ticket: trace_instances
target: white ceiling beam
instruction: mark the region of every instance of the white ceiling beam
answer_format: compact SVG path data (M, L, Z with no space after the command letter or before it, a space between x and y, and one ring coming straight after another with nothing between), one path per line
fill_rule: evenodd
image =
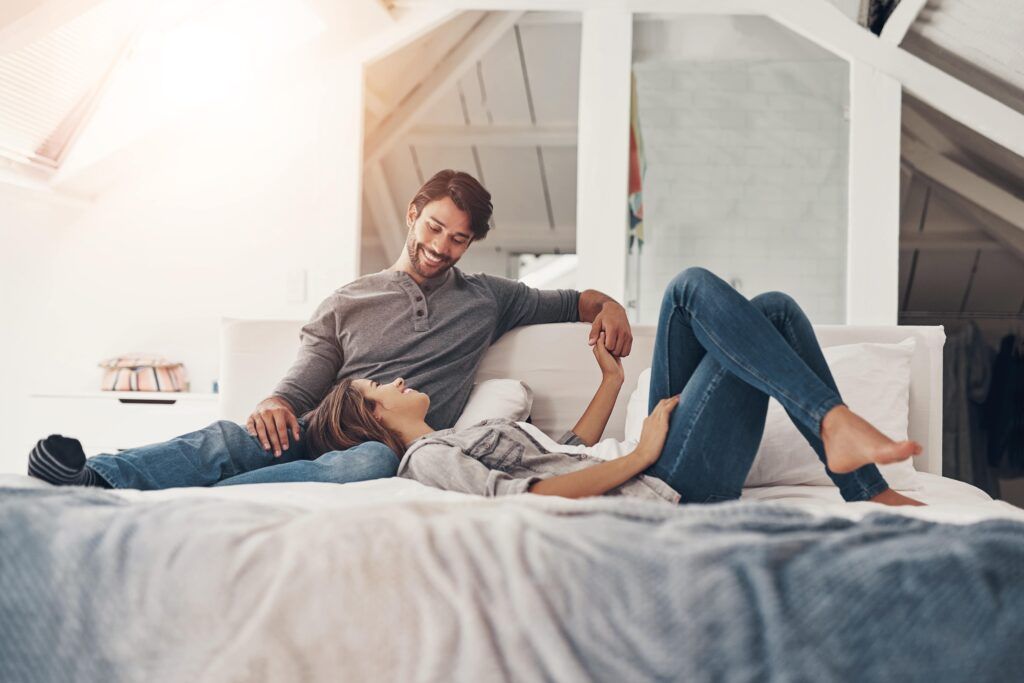
M413 89L412 93L367 137L364 155L366 163L378 162L416 123L419 118L443 97L448 96L451 88L512 28L521 16L522 12L502 12L485 15L480 21L432 71L428 77Z
M445 0L444 7L461 10L582 11L601 8L640 13L741 15L756 14L769 16L796 33L849 61L861 61L896 79L913 95L957 121L971 128L1020 156L1024 156L1024 115L893 44L878 37L854 22L826 0L691 0ZM395 0L396 6L421 7L436 6L437 0Z
M900 45L911 26L927 3L927 0L901 0L887 19L884 25L880 36L882 40L894 45Z
M901 163L900 188L900 201L901 231L902 229L902 222L907 204L912 195L911 191L914 184L914 177L912 169L909 165L905 165Z
M489 233L485 241L475 242L471 249L476 252L492 249L499 249L511 254L576 253L576 245L574 238L574 228L560 228L565 231L562 236L546 236L542 233L538 232L532 235L518 236L514 238L497 240L496 230ZM511 233L516 230L525 231L531 229L537 230L538 226L519 226L503 223L500 227L502 234ZM546 224L542 227L546 232L551 232Z
M383 30L376 31L358 44L345 52L346 59L353 56L363 65L382 58L409 45L449 21L460 13L453 8L425 5L421 7L406 10L397 15L397 21Z
M991 238L986 231L970 231L961 233L947 233L927 232L901 236L899 247L900 251L926 250L935 251L961 251L968 250L973 251L980 250L987 251L1004 249L1003 245Z
M519 26L532 25L573 24L580 24L582 20L582 15L578 12L568 12L547 11L543 12L529 12L522 17L519 22Z
M771 4L770 16L797 33L852 62L858 61L871 66L899 81L906 90L931 106L1019 155L1024 156L1024 115L922 60L897 46L882 40L848 19L836 8L824 0L778 0Z
M915 234L921 232L927 215L927 211L931 196L931 182L925 177L915 172L912 166L904 163L901 158L901 166L906 168L910 176L908 183L906 198L902 201L900 209L900 230L901 236Z
M1018 227L1004 222L987 211L972 203L966 203L960 207L973 217L976 222L990 237L998 242L1005 249L1012 253L1024 263L1024 233Z
M393 0L396 7L417 8L442 5L457 10L507 11L511 10L549 12L558 12L566 19L565 12L581 13L591 9L603 9L634 12L664 12L670 14L766 14L773 0L718 0L712 3L705 0L442 0Z
M577 143L577 127L573 125L483 125L469 126L419 126L411 129L404 139L412 145L465 146L474 145L497 147L574 147Z
M376 0L377 4L379 5L393 17L395 9L395 3L391 0Z
M366 193L371 209L374 223L382 244L389 258L398 258L402 251L405 222L399 212L394 201L381 162L373 162L366 167L365 180Z
M904 107L902 119L903 127L908 133L931 149L943 155L951 154L957 151L957 146L946 134L941 131L930 121L910 105L910 107Z
M922 174L999 219L991 222L979 221L981 227L995 239L1024 259L1024 201L945 157L914 141L908 140L903 143L903 158Z
M78 208L83 208L89 206L94 202L93 198L57 190L50 184L48 175L34 169L13 167L0 167L0 185L4 185L17 188L34 194L48 201L62 205Z
M386 116L389 111L389 107L382 97L377 93L368 85L364 85L364 103L368 111L378 118L382 118Z

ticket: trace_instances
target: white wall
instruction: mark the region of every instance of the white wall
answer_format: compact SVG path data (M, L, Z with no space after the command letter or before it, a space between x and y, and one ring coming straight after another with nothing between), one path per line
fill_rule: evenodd
M687 266L705 266L737 285L746 296L777 288L793 294L816 323L843 322L845 309L846 225L849 78L847 62L767 18L756 16L672 16L640 14L635 20L633 60L646 167L643 191L645 243L640 256L630 255L629 298L637 303L637 321L648 324L656 322L662 291L672 276Z
M356 276L360 169L360 77L355 60L311 50L287 67L252 82L234 99L201 110L130 145L91 171L107 180L95 203L78 209L48 205L44 199L8 189L0 193L0 230L3 238L0 311L4 324L0 361L5 390L0 397L0 429L6 436L0 471L23 471L24 457L37 434L21 433L31 392L91 390L99 386L98 360L130 351L153 351L184 362L191 373L193 390L208 392L217 374L219 318L226 316L305 318L325 294ZM287 301L286 277L298 269L308 272L308 298L300 303Z
M645 242L639 264L639 322L655 322L662 291L671 277L686 266L705 266L738 286L747 297L768 290L783 290L795 296L815 323L842 323L845 309L846 207L848 126L843 114L848 98L848 64L838 60L767 61L761 60L650 62L635 65L640 119L647 164L644 187Z
M32 438L19 430L25 419L25 396L37 377L46 370L49 359L40 352L41 341L53 336L73 336L73 332L63 326L47 331L43 326L48 316L42 304L51 300L55 270L53 256L62 236L67 234L77 212L75 208L42 198L39 194L0 184L0 321L0 373L3 389L0 393L0 430L5 436L3 449L0 453L0 470L24 471L13 466L20 461L22 465Z

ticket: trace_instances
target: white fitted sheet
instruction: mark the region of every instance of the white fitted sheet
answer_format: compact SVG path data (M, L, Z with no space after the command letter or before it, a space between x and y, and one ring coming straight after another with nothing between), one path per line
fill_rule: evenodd
M744 489L742 499L791 505L815 514L840 516L856 519L875 512L890 512L948 523L969 523L992 518L1010 518L1024 522L1024 510L1001 501L994 500L978 488L962 482L928 473L917 473L922 489L905 493L927 504L923 507L893 507L872 503L845 503L834 486L780 486ZM184 497L212 497L275 505L286 505L311 510L420 501L446 501L455 503L476 500L478 496L442 491L405 479L393 478L343 485L312 483L280 483L207 488L186 488L151 491L122 490L116 493L126 499L151 501L176 499ZM43 482L20 475L0 475L0 486L49 486Z
M783 503L803 509L816 514L842 516L855 519L879 511L892 512L941 522L958 523L970 523L992 518L1010 518L1024 522L1024 510L1003 501L995 500L976 487L956 480L924 472L918 472L916 476L921 488L903 493L924 503L925 507L909 506L892 507L873 503L847 503L843 501L837 488L830 486L780 486L744 489L743 499Z

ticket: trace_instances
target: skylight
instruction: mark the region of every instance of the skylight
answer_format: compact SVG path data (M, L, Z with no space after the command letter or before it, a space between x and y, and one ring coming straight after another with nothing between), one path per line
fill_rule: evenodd
M74 137L84 123L119 57L125 49L137 24L139 3L128 0L106 0L64 24L18 49L0 55L0 157L37 168L56 169Z

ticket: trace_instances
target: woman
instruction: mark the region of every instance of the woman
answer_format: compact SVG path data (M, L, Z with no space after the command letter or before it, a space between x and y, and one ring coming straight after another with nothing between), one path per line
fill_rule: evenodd
M667 287L661 308L653 357L649 408L639 442L627 453L624 445L606 441L597 448L615 450L618 457L606 461L591 454L606 425L623 381L621 362L609 354L600 338L593 349L602 373L602 383L579 422L557 443L531 425L502 419L488 420L464 429L436 431L424 421L430 397L407 386L401 378L384 385L365 379L341 382L310 416L308 438L314 453L344 449L367 440L380 441L403 455L397 474L443 489L490 495L527 492L576 498L613 493L680 502L711 502L738 498L762 437L769 395L780 402L821 459L846 501L872 501L889 504L921 504L890 490L874 464L900 461L922 451L914 441L894 442L844 406L810 324L798 305L783 293L767 293L749 301L706 269L688 268Z

